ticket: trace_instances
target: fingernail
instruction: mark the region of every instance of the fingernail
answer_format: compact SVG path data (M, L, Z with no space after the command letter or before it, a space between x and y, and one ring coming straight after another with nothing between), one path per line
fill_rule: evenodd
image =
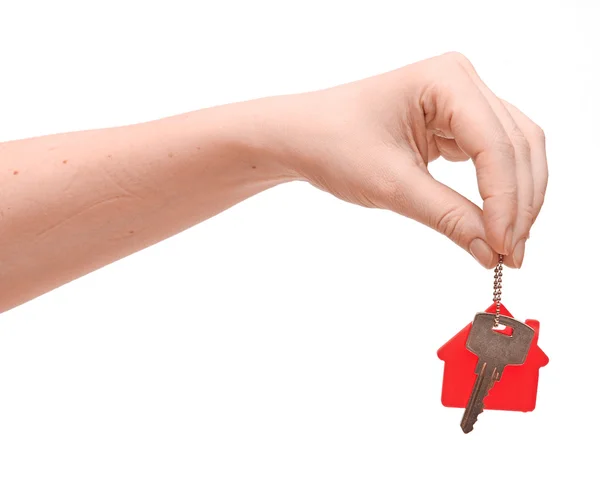
M525 239L521 239L517 244L513 252L513 257L515 264L517 268L521 268L524 259L525 245L526 241Z
M513 251L513 240L514 228L512 225L508 227L505 235L504 244L505 253L508 255Z
M479 238L476 238L470 243L469 250L472 255L480 264L486 268L490 268L493 262L493 259L495 255L492 249L488 245L485 241Z

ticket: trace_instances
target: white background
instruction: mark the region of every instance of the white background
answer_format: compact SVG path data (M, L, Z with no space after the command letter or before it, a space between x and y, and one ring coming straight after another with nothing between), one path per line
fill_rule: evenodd
M516 317L541 320L540 344L552 361L541 372L538 407L532 414L485 411L472 434L464 436L459 427L462 410L444 408L440 402L442 365L436 349L490 304L492 275L444 237L394 214L347 205L305 184L289 184L263 193L190 230L1 315L0 320L0 492L251 492L544 491L598 491L598 344L598 197L599 11L589 7L597 2L348 2L221 1L175 2L19 2L0 3L0 140L139 122L208 106L276 94L314 90L380 73L450 50L463 51L496 94L518 106L546 130L550 173L547 202L530 239L523 269L505 274L505 302ZM471 164L439 161L431 166L435 176L476 201L476 182Z

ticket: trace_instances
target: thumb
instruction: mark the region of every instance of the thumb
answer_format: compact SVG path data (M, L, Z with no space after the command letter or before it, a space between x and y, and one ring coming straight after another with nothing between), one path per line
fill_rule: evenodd
M400 180L394 180L395 186L402 190L388 190L379 199L384 203L386 208L413 219L434 229L443 234L471 254L482 265L486 268L492 268L497 262L497 254L489 245L486 239L482 210L466 198L445 185L437 181L425 170L419 167L413 167Z

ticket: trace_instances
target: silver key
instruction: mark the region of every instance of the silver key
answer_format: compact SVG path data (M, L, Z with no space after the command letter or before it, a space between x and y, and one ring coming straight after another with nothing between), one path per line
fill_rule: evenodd
M467 342L466 347L479 357L475 371L477 377L461 422L461 427L465 434L473 430L473 427L484 407L483 401L493 386L501 377L506 365L522 365L525 361L534 336L534 331L526 325L512 318L500 315L498 319L499 323L514 330L511 335L506 335L494 329L496 314L492 313L479 313L475 316Z

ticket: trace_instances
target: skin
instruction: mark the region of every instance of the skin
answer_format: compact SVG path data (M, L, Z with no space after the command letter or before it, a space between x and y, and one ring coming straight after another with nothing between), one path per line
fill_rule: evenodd
M514 268L522 265L526 240L543 203L548 176L543 131L516 108L496 97L484 84L469 61L458 53L449 53L381 75L318 92L276 97L216 107L136 125L47 136L0 144L0 311L5 311L83 275L162 240L196 224L257 193L284 182L303 180L344 200L367 207L389 209L436 229L475 257L486 269L494 266L500 253L506 255L506 264ZM441 156L451 161L474 160L483 210L428 174L427 164Z

